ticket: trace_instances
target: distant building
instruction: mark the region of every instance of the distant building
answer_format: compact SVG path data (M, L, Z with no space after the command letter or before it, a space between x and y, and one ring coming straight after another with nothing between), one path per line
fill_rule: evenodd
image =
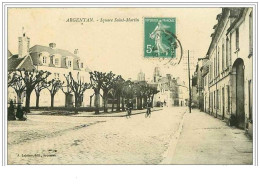
M141 70L138 74L137 79L139 81L145 81L145 72L144 74Z

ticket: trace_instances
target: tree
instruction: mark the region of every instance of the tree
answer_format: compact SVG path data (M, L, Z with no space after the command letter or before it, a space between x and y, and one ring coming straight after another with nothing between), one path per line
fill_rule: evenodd
M78 112L78 108L81 104L84 92L91 87L90 84L86 83L80 78L79 73L77 73L77 77L76 81L73 77L71 71L68 76L65 76L66 79L69 83L70 87L74 94L75 102L75 114L79 113Z
M142 109L143 107L142 99L144 98L145 94L145 88L144 84L139 83L135 83L134 86L135 96L136 94L137 100L137 109Z
M104 73L96 71L92 72L89 72L90 74L91 87L94 91L95 97L94 106L95 104L95 114L99 114L100 98L100 90L104 81Z
M21 103L21 98L22 94L25 90L26 89L26 85L23 80L21 76L19 75L18 71L11 71L13 72L8 72L8 87L12 87L15 91L17 95L17 103Z
M36 84L35 88L34 88L36 96L36 108L39 108L39 104L40 92L44 89L50 86L50 83L46 81L46 79Z
M124 105L125 105L124 101L126 98L128 103L129 99L133 99L134 95L134 91L135 91L134 87L134 83L132 81L128 80L123 83L122 91L121 96L122 94L122 108L123 112L125 110Z
M114 84L113 82L112 87L110 91L109 92L110 95L112 99L112 111L113 113L114 109L115 100L117 100L117 103L118 109L116 110L120 111L120 96L121 94L124 81L124 80L121 75L119 75L114 78Z
M68 107L70 103L68 101L69 96L71 95L72 91L70 84L70 79L68 75L67 77L64 73L64 76L66 80L66 85L61 87L63 88L61 89L65 95L66 100L65 103L65 107Z
M63 84L65 83L63 82L62 82L58 79L52 79L52 80L48 82L49 85L50 86L46 88L49 90L51 97L51 108L55 107L54 106L54 98L56 94L59 90L60 89L61 89Z
M156 87L151 87L151 95L152 93L151 102L153 107L154 95L160 92L159 89L158 91Z
M24 83L26 88L25 87L26 99L26 110L29 114L30 110L30 98L31 94L35 87L38 83L46 80L47 78L51 73L47 71L45 71L39 70L41 71L36 70L28 71L24 69L20 70L18 70L19 74L19 78L22 78L23 82Z
M115 73L114 75L111 71L108 73L104 73L103 76L103 83L101 84L101 88L103 91L103 102L104 112L107 113L108 111L107 107L108 93L112 88L115 81Z

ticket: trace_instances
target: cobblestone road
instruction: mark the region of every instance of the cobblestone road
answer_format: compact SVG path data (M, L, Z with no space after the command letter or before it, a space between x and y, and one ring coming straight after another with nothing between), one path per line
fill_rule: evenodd
M172 136L177 129L180 122L187 108L165 108L164 110L153 112L151 118L145 118L143 114L133 116L129 119L122 117L93 117L89 118L85 117L59 116L35 115L30 115L26 122L14 121L8 123L8 164L159 164L162 160L170 142Z

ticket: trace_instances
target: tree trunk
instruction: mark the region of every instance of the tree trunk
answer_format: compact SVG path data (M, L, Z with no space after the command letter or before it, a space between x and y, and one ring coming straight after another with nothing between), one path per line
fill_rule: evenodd
M54 106L54 94L51 94L51 108L55 107Z
M107 91L103 91L103 103L104 107L103 105L104 109L104 113L107 113L108 111L107 107L108 93Z
M152 106L153 107L154 95L153 93L151 100Z
M93 95L91 95L90 98L90 107L92 107L92 99Z
M144 106L142 107L147 106L147 96L145 96L144 99Z
M114 110L114 101L115 99L113 97L112 102L112 113Z
M40 93L35 92L36 94L36 108L39 108L39 103Z
M17 102L18 104L21 103L22 92L21 94L21 92L17 92Z
M122 97L122 111L125 111L125 106L124 97Z
M75 114L78 114L78 110L79 100L79 96L75 94L74 93L75 97Z
M98 91L96 92L95 93L95 103L94 101L95 105L95 114L99 114L99 107L100 97L99 99L100 96Z
M26 108L27 113L30 113L30 95L31 97L32 90L28 89L26 92L26 106L25 104Z
M120 109L120 95L118 95L117 98L117 110L119 113Z

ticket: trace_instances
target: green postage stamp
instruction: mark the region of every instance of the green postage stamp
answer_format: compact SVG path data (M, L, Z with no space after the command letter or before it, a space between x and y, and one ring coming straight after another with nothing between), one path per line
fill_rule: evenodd
M144 57L150 58L148 57L169 58L175 58L176 56L176 50L175 52L176 46L176 41L175 37L176 29L176 18L144 18Z

